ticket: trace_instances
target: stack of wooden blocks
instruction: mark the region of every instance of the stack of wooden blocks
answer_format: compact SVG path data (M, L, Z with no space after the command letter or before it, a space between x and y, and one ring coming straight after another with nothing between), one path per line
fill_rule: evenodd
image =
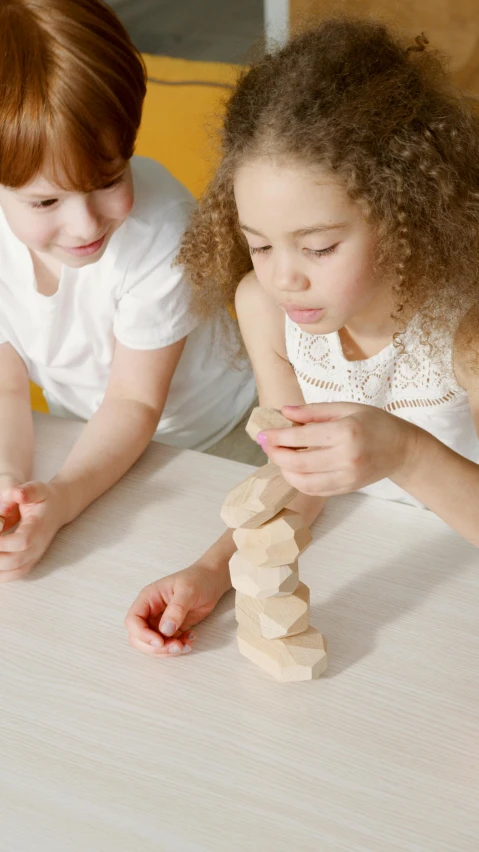
M286 508L297 492L283 477L280 470L275 464L269 463L258 469L230 492L222 508L221 517L228 526L234 529L233 538L238 549L230 561L231 582L236 591L236 617L239 625L237 634L239 649L242 654L281 681L309 680L320 676L327 668L327 654L326 643L320 632L309 625L309 588L299 581L298 558L311 541L311 534L301 515ZM255 408L245 429L254 441L259 432L269 428L281 428L294 425L274 409Z

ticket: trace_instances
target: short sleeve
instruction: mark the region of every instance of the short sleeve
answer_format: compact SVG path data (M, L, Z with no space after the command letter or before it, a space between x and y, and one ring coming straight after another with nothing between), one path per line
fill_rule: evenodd
M190 203L179 202L162 211L161 223L154 227L149 224L147 238L140 239L128 265L114 320L113 330L118 341L129 348L146 350L160 348L170 345L185 337L199 324L190 311L190 286L181 267L173 266L191 209Z

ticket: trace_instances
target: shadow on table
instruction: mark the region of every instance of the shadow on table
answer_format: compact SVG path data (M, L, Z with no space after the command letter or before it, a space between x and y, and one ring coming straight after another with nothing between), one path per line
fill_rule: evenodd
M454 547L454 534L450 532L438 537L437 541L422 543L417 547L411 546L399 552L395 558L360 576L344 587L322 604L311 607L311 622L330 640L331 656L329 669L323 677L334 677L372 652L382 628L419 607L437 587L467 570L473 562L466 557L458 563ZM446 568L443 563L449 551L451 555ZM424 555L423 570L419 566L422 551Z

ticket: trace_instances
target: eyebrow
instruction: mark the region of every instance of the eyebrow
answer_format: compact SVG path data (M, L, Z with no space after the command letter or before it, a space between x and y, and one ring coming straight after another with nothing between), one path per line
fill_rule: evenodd
M329 225L320 224L298 229L292 232L292 236L304 236L315 233L328 232L326 231L336 230L344 227L348 223L343 222ZM240 228L254 235L265 238L262 233L247 225L240 223Z

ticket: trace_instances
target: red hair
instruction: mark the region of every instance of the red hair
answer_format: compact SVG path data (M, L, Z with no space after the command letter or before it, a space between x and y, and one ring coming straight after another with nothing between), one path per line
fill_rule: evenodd
M64 189L85 192L101 187L118 173L119 161L128 161L132 156L140 123L146 87L146 74L143 60L116 15L103 0L2 0L0 8L0 184L16 189L32 181L47 164L54 181Z

